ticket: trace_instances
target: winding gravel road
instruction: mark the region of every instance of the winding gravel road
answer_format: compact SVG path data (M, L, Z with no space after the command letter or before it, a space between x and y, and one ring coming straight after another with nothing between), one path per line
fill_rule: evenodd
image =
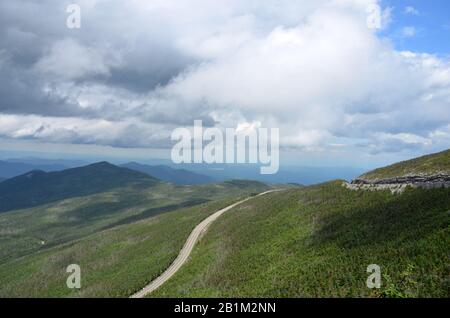
M255 197L249 197L224 208L214 213L208 217L196 226L189 236L182 249L177 257L167 270L145 287L143 289L131 296L131 298L142 298L157 289L173 276L182 266L186 262L201 234L206 231L209 226L213 222L224 213L237 206ZM264 192L257 195L260 196L281 190L277 189Z

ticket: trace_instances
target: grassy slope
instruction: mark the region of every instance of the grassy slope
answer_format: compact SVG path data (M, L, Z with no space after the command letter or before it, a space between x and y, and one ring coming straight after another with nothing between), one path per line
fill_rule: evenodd
M203 219L217 210L229 204L232 200L224 200L167 213L131 224L121 226L94 234L78 241L72 242L21 258L0 265L0 297L125 297L140 289L169 266L178 253L191 230ZM71 263L79 264L81 268L82 280L82 290L71 290L66 287L66 280L68 275L65 271L66 267Z
M399 177L407 175L418 175L422 174L427 175L432 175L438 173L450 173L450 149L436 154L433 154L410 160L397 163L389 166L374 170L365 174L360 177L361 179L370 180L383 179L388 178Z
M0 243L2 247L0 251L0 263L12 258L24 255L85 236L133 215L139 215L151 207L156 215L162 208L179 202L177 197L168 195L171 188L168 184L161 184L149 190L134 191L128 188L122 188L115 191L106 192L84 197L72 198L33 208L8 212L0 214Z
M243 197L266 190L267 186L257 182L229 182L220 184L196 186L178 186L162 183L156 186L138 191L134 188L126 188L86 197L70 199L31 209L0 214L0 297L49 297L72 296L88 297L103 296L127 296L136 291L162 272L175 258L191 230L204 218L219 209ZM68 275L64 270L71 262L81 265L82 271L83 287L81 291L70 291L64 283ZM191 203L196 205L191 207L180 208ZM45 245L41 245L41 241L45 241Z
M244 187L226 183L210 185L184 186L177 186L165 183L160 183L154 186L138 190L134 187L122 188L111 191L84 197L72 198L41 206L24 210L13 211L0 214L0 263L63 243L78 239L104 229L110 228L118 225L131 223L183 207L187 207L210 201L250 194L251 193L264 191L267 187L260 183L246 182Z
M450 278L449 256L450 236L450 189L437 189L433 190L409 189L401 195L394 195L389 192L350 191L341 186L341 182L332 182L326 184L271 194L249 202L222 216L210 229L196 248L187 264L169 281L151 296L158 297L330 297L426 296L449 297ZM381 266L383 277L381 290L371 290L366 287L367 266L374 263Z

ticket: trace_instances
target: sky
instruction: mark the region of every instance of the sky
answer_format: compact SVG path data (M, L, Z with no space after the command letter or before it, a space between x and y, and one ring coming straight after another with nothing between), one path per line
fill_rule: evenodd
M445 0L422 1L330 0L268 0L186 1L164 0L82 0L76 1L46 0L1 0L0 5L0 152L5 156L22 151L58 154L119 156L133 158L168 158L174 142L170 140L171 132L178 127L191 126L195 120L202 120L205 126L222 128L246 125L280 129L281 162L293 165L381 166L388 163L450 148L450 3ZM67 28L67 5L77 3L81 9L81 28ZM380 8L380 24L374 28L368 22L375 5Z
M393 39L396 50L406 50L416 52L425 52L437 55L443 58L449 54L450 50L450 27L449 22L450 2L443 0L434 0L430 1L420 0L391 0L387 1L383 1L382 4L393 9L392 19L389 28L385 34Z

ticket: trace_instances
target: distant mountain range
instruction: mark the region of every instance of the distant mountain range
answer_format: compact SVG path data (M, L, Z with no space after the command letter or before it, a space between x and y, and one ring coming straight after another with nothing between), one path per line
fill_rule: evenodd
M337 179L351 180L362 174L367 169L351 167L319 167L297 166L281 166L279 171L275 174L271 175L264 175L260 173L260 166L255 164L242 164L238 165L216 164L212 165L204 164L184 164L181 168L194 172L203 174L220 181L238 179L255 180L266 183L290 183L306 185L310 185Z
M0 161L0 178L11 178L25 173L34 170L40 170L48 172L54 171L58 171L66 169L68 167L60 164L31 164L22 162L6 161Z
M255 180L266 183L293 183L307 185L323 182L335 179L344 179L349 181L357 177L368 169L350 167L324 167L290 166L282 165L278 173L271 175L261 175L259 165L253 164L242 164L238 165L220 164L184 164L173 166L169 160L160 160L161 162L155 161L154 163L132 162L125 163L112 160L112 163L127 168L145 173L165 181L180 185L199 184L206 184L210 183L236 179ZM95 162L91 159L86 161L74 159L48 159L32 157L24 157L0 161L0 178L9 178L20 175L33 170L42 170L48 172L55 171L59 171L70 168L79 167Z
M101 162L82 167L53 172L47 172L40 170L34 170L13 178L4 181L0 183L0 212L12 210L32 207L63 199L74 197L83 196L106 191L115 188L129 186L138 186L142 187L151 186L161 181L144 173L121 167L116 166L106 162Z
M4 161L0 161L0 180L19 176L28 172L36 170L39 170L47 172L60 171L70 168L78 167L87 165L86 162L73 160L57 160L33 158L25 158L21 159L9 159ZM217 181L215 178L183 169L177 169L164 165L147 165L134 162L130 162L119 166L144 173L157 178L163 181L181 185L198 184L212 183Z
M120 166L130 169L148 174L161 180L181 185L198 184L212 183L216 181L213 177L208 176L193 172L183 169L174 169L170 167L162 165L153 166L141 164L134 162L129 162Z

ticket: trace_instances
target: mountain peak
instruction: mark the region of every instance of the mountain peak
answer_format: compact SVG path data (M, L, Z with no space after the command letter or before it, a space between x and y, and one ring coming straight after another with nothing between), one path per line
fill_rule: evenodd
M56 201L73 197L83 196L112 190L112 189L131 186L136 187L148 187L157 184L159 180L141 172L119 167L104 161L81 167L73 168L55 172L47 172L36 170L31 171L16 177L1 182L0 187L0 212L31 207Z
M118 167L106 161L102 161L100 162L93 163L91 164L84 167L114 167L118 168Z

